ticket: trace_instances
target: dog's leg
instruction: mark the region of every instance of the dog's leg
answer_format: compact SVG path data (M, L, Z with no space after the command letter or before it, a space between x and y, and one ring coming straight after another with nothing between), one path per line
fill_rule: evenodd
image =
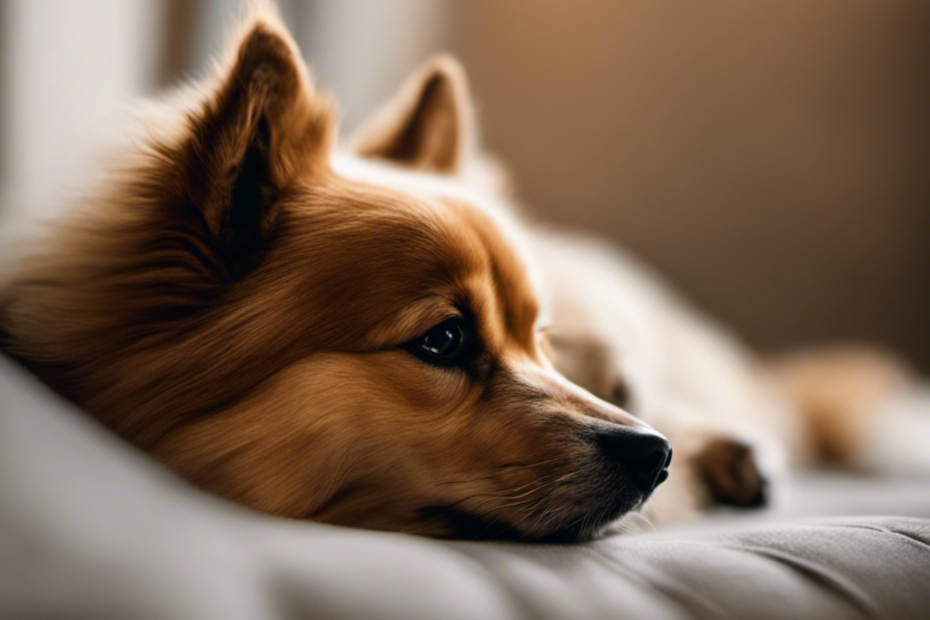
M796 402L815 439L819 457L826 461L857 469L882 473L930 473L930 386L920 384L906 364L891 355L874 349L850 346L806 351L781 358L770 363L772 374Z

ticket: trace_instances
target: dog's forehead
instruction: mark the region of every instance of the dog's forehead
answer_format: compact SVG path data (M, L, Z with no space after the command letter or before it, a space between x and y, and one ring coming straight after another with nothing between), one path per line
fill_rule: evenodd
M482 206L482 198L446 182L386 175L344 174L338 169L329 181L309 186L294 209L300 213L290 234L299 240L292 244L309 262L330 272L323 290L338 295L338 306L351 305L349 298L365 301L366 323L396 322L399 315L415 330L429 328L430 322L458 309L475 313L497 339L515 338L525 343L531 339L539 308L537 295L522 252L520 237L502 216ZM359 317L357 307L343 316Z
M528 281L534 293L538 296L543 280L532 268L533 262L528 258L529 240L524 225L518 222L509 203L501 197L502 191L500 179L493 166L479 165L470 166L468 171L453 175L419 171L409 167L390 164L382 160L363 158L338 148L333 154L331 164L334 171L343 178L412 198L422 203L442 202L448 205L456 205L456 209L472 226L485 231L487 239L495 237L507 255L511 255L528 275Z
M474 311L483 315L497 317L498 321L488 327L498 327L497 339L515 338L532 349L534 337L534 329L539 313L539 302L529 274L528 265L519 252L518 238L508 236L506 227L483 210L468 202L448 198L443 201L456 213L485 256L484 267L470 291Z

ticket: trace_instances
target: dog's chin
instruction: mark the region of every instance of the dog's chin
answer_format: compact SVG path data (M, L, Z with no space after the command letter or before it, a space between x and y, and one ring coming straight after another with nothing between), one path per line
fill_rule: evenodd
M590 493L583 497L569 500L548 507L535 522L518 516L514 522L488 515L480 515L454 508L432 506L422 511L423 516L431 521L441 523L444 530L443 537L467 540L489 540L558 543L575 543L587 541L598 537L613 523L627 514L641 507L650 495L621 489L613 488Z
M614 523L626 515L640 508L649 496L637 495L622 503L595 509L580 519L576 518L567 525L551 532L536 536L531 539L538 542L559 543L575 543L588 541L600 537Z

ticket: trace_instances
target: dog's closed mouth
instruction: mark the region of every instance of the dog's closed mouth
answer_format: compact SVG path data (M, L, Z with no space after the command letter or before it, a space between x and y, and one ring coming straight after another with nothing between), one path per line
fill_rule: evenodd
M566 463L559 463L561 469L570 473L535 473L529 482L517 485L510 491L480 493L450 504L435 504L422 509L420 513L424 522L437 524L452 538L475 540L484 539L564 543L584 541L595 537L610 523L643 505L655 489L668 478L671 459L671 448L662 436L649 430L607 424L594 435L594 441L586 443L596 449L582 467L573 467Z

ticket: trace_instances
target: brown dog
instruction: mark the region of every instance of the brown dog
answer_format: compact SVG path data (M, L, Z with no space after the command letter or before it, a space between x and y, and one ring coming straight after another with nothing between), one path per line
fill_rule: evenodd
M634 410L664 429L682 449L681 483L659 503L671 513L715 499L753 505L762 500L762 478L738 424L707 422L698 393L717 390L725 410L746 406L778 416L794 406L764 388L748 358L644 277L614 256L589 255L590 244L526 229L513 218L492 170L474 149L471 107L461 68L447 57L429 62L353 141L349 151L336 147L333 105L311 85L296 47L273 13L261 9L248 18L213 78L181 93L147 124L147 134L123 159L123 166L19 273L2 294L3 348L116 432L202 488L273 515L441 536L585 539L644 502L667 475L672 450L666 439L626 411ZM648 335L640 347L648 358L655 345L674 353L635 368L636 347L619 356L615 345L633 332ZM646 314L659 326L653 335L618 321L627 303L616 296L640 299L634 318ZM726 378L714 381L689 366L696 361ZM696 390L675 388L681 375L702 386ZM552 364L555 351L562 371L598 396L568 381ZM801 437L794 413L789 431Z

